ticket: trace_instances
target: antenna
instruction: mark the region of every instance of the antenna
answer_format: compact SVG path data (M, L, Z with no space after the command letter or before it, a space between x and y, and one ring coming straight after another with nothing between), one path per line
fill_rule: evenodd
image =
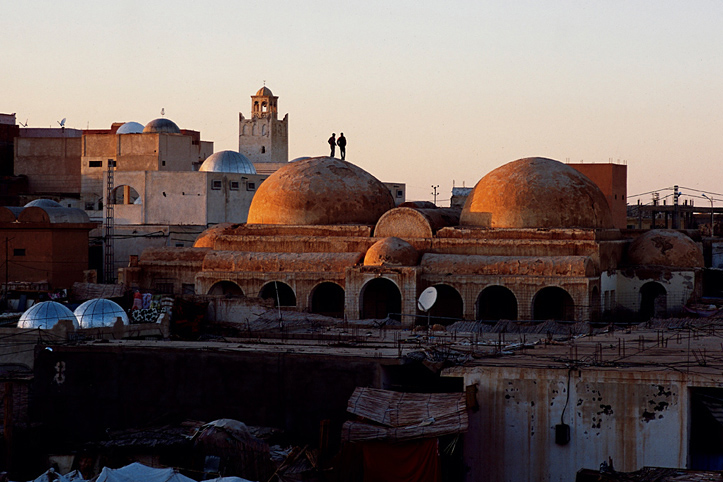
M28 125L28 120L27 117L25 123L19 122L18 122L20 126L27 127Z
M437 292L436 288L432 287L428 287L423 291L419 297L417 305L420 311L427 312L432 308L437 299Z
M163 107L161 110L161 116L165 116L165 110Z

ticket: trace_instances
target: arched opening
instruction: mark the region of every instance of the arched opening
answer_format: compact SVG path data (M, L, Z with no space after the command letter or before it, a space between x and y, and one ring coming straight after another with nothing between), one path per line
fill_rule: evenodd
M464 306L462 298L458 291L454 288L447 285L442 284L433 286L437 292L437 300L429 311L429 323L434 324L449 325L464 318ZM426 325L428 319L424 318L418 318L416 324L422 325Z
M517 320L518 316L518 306L516 298L513 292L507 288L502 286L495 285L489 286L480 292L477 301L477 319L487 321L510 320Z
M345 293L343 288L337 284L332 282L323 282L316 286L313 291L311 297L311 312L314 313L337 318L343 318L344 314L344 309Z
M261 132L261 134L265 136L267 133L267 127L266 125L262 125Z
M113 204L141 204L141 198L139 194L135 189L128 185L121 185L114 188L112 192L111 200Z
M394 319L400 320L400 315L389 315L392 313L401 313L402 300L400 291L396 284L390 280L385 278L375 278L367 283L362 289L361 294L361 319L383 319L389 316Z
M567 291L559 287L546 287L537 292L533 300L533 320L540 320L574 321L575 316L574 309L574 301Z
M245 123L242 128L242 134L243 136L247 136L248 134L248 127Z
M590 301L589 316L591 322L596 322L600 320L601 316L601 302L600 293L598 287L594 286L591 291L590 297Z
M664 317L667 313L667 292L661 284L656 282L647 282L640 289L640 304L639 315L642 320L646 321L653 317Z
M263 286L258 296L263 299L273 299L274 303L274 307L291 307L296 306L296 296L290 286L282 282L274 281Z
M265 113L268 111L268 106L266 102L263 102L261 106L261 110L264 114Z
M219 281L214 284L208 291L207 295L224 296L230 298L234 298L243 297L244 293L242 289L235 283L230 281Z

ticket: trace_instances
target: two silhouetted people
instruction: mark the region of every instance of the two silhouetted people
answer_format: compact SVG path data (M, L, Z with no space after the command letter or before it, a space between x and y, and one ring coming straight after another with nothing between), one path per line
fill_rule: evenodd
M330 157L334 158L335 154L335 148L338 144L340 151L341 159L345 160L346 147L347 141L342 132L337 140L333 132L331 136L328 140L330 147Z

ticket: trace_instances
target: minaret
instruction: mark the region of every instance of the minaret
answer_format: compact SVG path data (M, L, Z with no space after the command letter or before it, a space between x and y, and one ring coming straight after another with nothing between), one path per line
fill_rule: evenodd
M273 95L270 89L264 86L251 96L251 118L247 119L239 112L239 153L246 155L254 165L259 174L270 174L288 162L288 113L284 116L283 120L278 120L278 97Z

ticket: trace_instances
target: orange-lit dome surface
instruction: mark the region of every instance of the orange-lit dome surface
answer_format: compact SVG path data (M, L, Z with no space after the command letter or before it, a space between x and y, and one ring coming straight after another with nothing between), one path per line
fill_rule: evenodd
M248 224L310 225L357 224L375 224L383 213L394 207L394 202L390 192L380 181L359 167L342 160L328 157L317 157L288 164L271 175L261 184L253 198L249 209Z
M495 228L612 228L612 219L610 210L604 195L594 183L573 168L555 160L537 157L517 160L504 165L490 172L479 181L467 199L460 218L461 225L476 226L487 226Z
M702 250L691 238L677 231L657 229L649 231L635 239L630 245L628 251L628 262L633 265L651 265L686 268L704 267L704 260Z

